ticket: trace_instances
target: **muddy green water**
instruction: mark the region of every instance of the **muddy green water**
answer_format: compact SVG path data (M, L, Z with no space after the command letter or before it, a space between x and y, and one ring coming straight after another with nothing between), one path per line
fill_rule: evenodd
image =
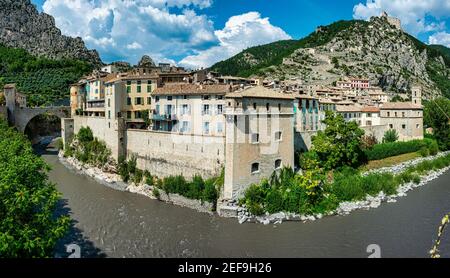
M409 193L407 197L399 199L397 203L384 204L379 208L367 211L358 211L347 216L329 217L315 222L303 223L296 222L265 226L258 224L238 224L236 219L224 219L152 200L138 195L117 191L99 184L90 178L78 174L66 168L59 162L55 151L49 148L42 156L54 168L50 173L50 179L57 184L57 188L63 196L62 210L68 212L74 221L70 234L60 244L58 249L61 256L67 256L64 252L64 244L76 243L81 246L82 257L95 257L99 256L114 257L368 257L367 246L373 244L380 245L382 257L426 257L436 235L438 225L444 214L450 212L450 172L425 186ZM444 236L441 249L443 257L450 257L450 232Z

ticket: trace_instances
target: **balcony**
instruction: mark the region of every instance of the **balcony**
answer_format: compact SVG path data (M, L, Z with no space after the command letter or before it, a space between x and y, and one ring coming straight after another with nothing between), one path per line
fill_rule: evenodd
M91 112L97 112L104 111L105 107L105 100L103 99L101 100L89 100L87 103L86 107L86 111Z
M174 121L178 121L178 119L177 115L173 114L150 114L149 117L151 120L158 121L169 121L167 122Z

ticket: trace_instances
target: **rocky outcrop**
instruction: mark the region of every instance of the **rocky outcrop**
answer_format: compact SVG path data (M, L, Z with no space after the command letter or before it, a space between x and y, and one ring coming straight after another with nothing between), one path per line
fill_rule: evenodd
M144 55L139 62L137 66L141 68L146 68L155 67L155 64L151 57L147 55Z
M388 22L384 17L374 17L368 22L357 23L340 32L329 42L319 47L298 49L291 55L284 59L283 63L267 72L267 77L275 79L297 79L316 84L331 84L344 76L358 76L370 79L371 83L393 93L401 93L409 91L413 84L418 83L424 86L425 94L434 95L440 94L440 90L434 86L434 83L428 74L427 67L430 63L426 49L421 49L417 47L413 38ZM432 62L441 63L445 67L441 57Z
M73 38L62 35L60 30L55 25L55 21L53 17L44 13L39 13L35 6L28 0L0 0L0 42L6 46L16 48L21 48L26 50L32 54L38 56L43 56L52 59L59 59L64 58L85 60L96 66L103 64L96 50L88 50L81 38Z

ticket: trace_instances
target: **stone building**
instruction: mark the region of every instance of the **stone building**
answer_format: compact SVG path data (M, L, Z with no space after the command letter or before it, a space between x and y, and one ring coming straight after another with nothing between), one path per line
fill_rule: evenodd
M291 95L281 93L259 86L245 90L227 94L226 122L225 185L223 195L224 199L235 199L243 194L250 184L259 183L263 178L267 178L282 167L294 167L294 142L293 109L292 103L294 99Z
M200 85L180 83L166 85L155 90L152 94L153 103L151 107L150 119L151 121L151 129L156 131L179 132L184 134L207 135L225 135L225 123L224 112L226 103L225 99L225 95L231 91L231 85Z

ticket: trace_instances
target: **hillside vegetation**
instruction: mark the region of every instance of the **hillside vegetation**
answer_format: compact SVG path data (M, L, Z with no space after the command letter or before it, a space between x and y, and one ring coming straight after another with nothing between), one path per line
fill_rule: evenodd
M56 60L32 56L29 53L22 49L11 48L0 45L0 85L2 89L5 84L12 83L16 83L20 92L27 94L28 98L28 105L35 106L49 105L59 100L65 99L69 97L69 85L77 81L83 75L92 71L92 66L88 63L83 61L66 59Z
M264 45L249 48L229 59L220 62L212 66L211 69L225 75L231 75L245 77L261 74L263 69L268 67L282 64L283 59L294 53L294 51L300 48L308 48L320 46L329 42L340 32L350 27L359 24L364 25L368 22L356 20L346 21L342 20L334 23L328 26L322 26L318 28L322 31L312 33L308 36L299 40L292 40L280 41Z

